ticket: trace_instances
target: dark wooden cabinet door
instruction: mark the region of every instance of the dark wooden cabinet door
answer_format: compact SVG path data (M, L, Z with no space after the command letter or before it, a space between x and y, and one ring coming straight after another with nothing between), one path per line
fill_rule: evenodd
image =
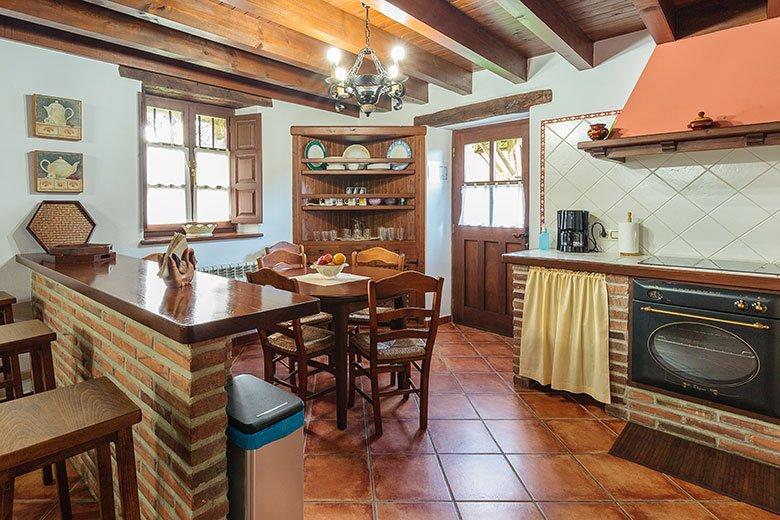
M231 212L231 219L232 223L253 224L262 223L262 166L261 143L261 117L258 113L249 115L235 116L231 118L230 146Z
M455 322L507 335L512 333L512 286L511 267L502 262L502 254L527 248L528 196L528 120L523 120L457 131L453 133L453 253L453 318Z

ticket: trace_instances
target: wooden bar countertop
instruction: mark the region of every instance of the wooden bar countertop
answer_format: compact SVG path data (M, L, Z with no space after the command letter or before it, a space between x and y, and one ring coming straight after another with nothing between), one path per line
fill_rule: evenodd
M169 289L157 275L158 265L153 262L117 254L115 264L93 265L64 264L56 265L44 261L45 254L18 254L16 261L45 277L49 278L99 303L180 343L194 343L255 329L261 324L276 323L319 312L319 301L313 298L204 273L196 272L192 285L179 289Z
M724 286L736 288L780 292L780 275L747 273L729 271L649 265L638 263L649 256L623 256L613 253L568 253L555 250L523 250L502 255L503 261L509 264L544 267L576 271L595 272L633 277L654 278L663 280Z

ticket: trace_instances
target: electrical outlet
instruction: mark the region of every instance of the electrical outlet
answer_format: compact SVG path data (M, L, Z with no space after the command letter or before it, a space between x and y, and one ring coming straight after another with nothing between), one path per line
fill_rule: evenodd
M618 240L619 236L619 231L617 230L609 230L607 239L610 240Z

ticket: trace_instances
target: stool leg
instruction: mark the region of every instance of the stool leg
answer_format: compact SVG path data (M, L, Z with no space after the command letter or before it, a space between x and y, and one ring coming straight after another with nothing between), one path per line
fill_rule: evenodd
M120 491L122 515L125 520L140 520L140 511L134 452L132 429L129 427L118 432L117 437L116 449Z
M38 350L34 350L30 352L31 370L33 385L33 389L36 394L45 391L45 388L41 358L41 352ZM46 464L42 469L43 473L43 485L50 485L54 483L52 469L51 465Z
M52 390L56 388L55 376L54 375L52 352L50 343L43 346L41 350L41 359L42 371L46 390Z
M109 442L97 446L96 450L97 454L99 489L100 513L101 520L115 520L115 509L113 487L113 482L112 467Z
M64 460L55 463L57 482L57 488L61 517L62 520L72 520L72 513L70 497L69 484L66 465Z
M2 366L3 380L7 382L12 380L13 376L11 370L11 362L10 357L3 357L0 361L2 361ZM11 400L15 398L14 393L12 388L6 387L4 390L4 400Z
M14 323L13 307L10 305L5 309L4 314L4 324L7 324Z
M13 389L14 393L14 398L17 399L23 397L23 392L21 371L19 361L18 355L10 355L10 361L12 377L14 381Z
M14 475L10 472L7 472L0 474L0 520L12 520L13 516L14 481Z

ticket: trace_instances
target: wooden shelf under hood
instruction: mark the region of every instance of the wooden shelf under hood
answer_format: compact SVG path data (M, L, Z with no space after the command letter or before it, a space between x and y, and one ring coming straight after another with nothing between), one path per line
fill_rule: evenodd
M626 158L665 153L741 148L765 145L780 145L780 121L756 124L734 126L639 136L580 142L578 148L597 158L615 160L623 163Z

